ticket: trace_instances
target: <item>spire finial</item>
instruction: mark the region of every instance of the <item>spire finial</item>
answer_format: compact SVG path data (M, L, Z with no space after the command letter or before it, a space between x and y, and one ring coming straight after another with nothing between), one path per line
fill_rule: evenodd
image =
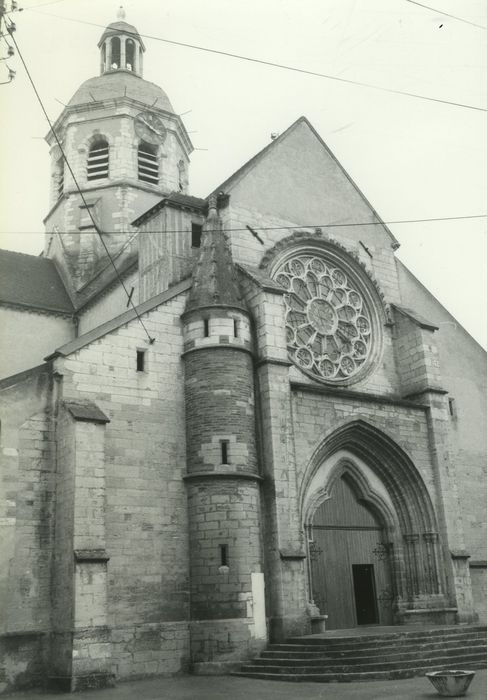
M126 13L124 7L121 5L118 10L117 15L117 19L121 20L125 20L126 18Z

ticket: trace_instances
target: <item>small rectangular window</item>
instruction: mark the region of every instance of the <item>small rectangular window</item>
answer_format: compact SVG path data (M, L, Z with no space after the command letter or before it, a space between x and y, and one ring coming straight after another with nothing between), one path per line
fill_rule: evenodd
M204 337L209 337L210 333L209 332L209 319L204 319Z
M202 225L196 223L192 223L191 238L191 248L199 248L201 245L202 229Z
M234 328L234 337L236 338L238 337L239 325L239 321L236 319L235 318L233 322Z
M220 566L227 566L228 568L228 560L229 562L228 553L229 548L228 544L221 544L219 545L220 555Z
M456 418L456 411L455 400L454 398L450 398L448 399L449 411L450 415L452 418Z
M222 440L220 441L221 449L221 464L229 464L229 441L227 440Z
M145 351L143 350L137 350L136 357L136 366L137 372L144 372L145 370Z

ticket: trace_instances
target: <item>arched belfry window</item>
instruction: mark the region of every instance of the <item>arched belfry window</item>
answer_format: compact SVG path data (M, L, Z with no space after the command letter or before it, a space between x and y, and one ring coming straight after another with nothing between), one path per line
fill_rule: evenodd
M109 143L103 138L99 138L92 142L89 150L87 162L87 180L91 181L108 178L109 174Z
M131 39L127 39L125 46L125 68L131 71L135 70L135 42Z
M114 70L120 68L121 64L121 41L119 37L113 37L111 41L111 63L110 68Z
M158 147L154 145L141 141L138 147L138 179L144 182L154 185L159 185L159 172Z

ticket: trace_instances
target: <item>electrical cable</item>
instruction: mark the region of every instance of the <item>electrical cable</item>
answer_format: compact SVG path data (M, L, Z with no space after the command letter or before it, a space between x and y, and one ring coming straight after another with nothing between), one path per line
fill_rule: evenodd
M421 3L414 0L404 0L407 2L418 6L436 13L475 27L480 29L487 30L487 26L480 25L473 22L437 9Z
M151 337L140 316L135 305L132 300L130 295L125 286L101 233L88 205L65 153L61 143L57 135L53 129L53 125L48 115L38 91L15 38L12 32L11 37L36 96L46 119L53 134L65 162L72 177L78 192L93 224L95 231L98 235L107 255L111 262L117 277L129 300L135 313L149 340L149 344L153 343L155 339Z
M274 62L201 46L141 33L136 33L124 30L125 34L132 36L136 38L140 37L195 50L236 59L298 73L326 79L378 91L410 97L417 99L483 112L487 112L487 108L423 95L416 93L378 86L373 84L300 68ZM47 12L40 12L39 14L90 26L106 29L104 25L88 21L62 16Z
M344 223L324 223L298 224L287 226L260 226L254 225L253 228L260 231L285 230L292 230L306 228L321 229L392 225L437 222L483 219L487 218L487 214L477 214L475 215L467 215L444 217L437 217L410 219L402 219L383 221L377 221L373 222L369 221ZM149 234L168 234L187 233L189 229L169 229L164 231L158 230L139 230L136 235ZM50 233L45 231L0 231L0 235L13 233L31 235ZM247 226L235 227L225 228L225 232L238 232L247 231ZM79 235L89 234L90 232L57 231L60 233L67 233ZM105 233L119 234L121 231L112 231L106 230Z

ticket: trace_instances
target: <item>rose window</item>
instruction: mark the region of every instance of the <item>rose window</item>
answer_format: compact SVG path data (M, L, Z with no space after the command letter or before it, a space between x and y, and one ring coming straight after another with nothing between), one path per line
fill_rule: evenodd
M367 363L372 351L372 318L362 292L352 276L345 272L332 261L312 254L299 254L283 263L275 273L275 280L289 292L284 295L286 311L286 328L288 351L291 359L303 370L328 381L342 382L357 375Z

